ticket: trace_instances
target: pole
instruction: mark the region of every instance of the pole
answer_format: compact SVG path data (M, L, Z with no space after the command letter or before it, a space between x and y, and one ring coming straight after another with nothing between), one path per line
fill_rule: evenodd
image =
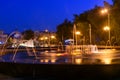
M77 33L76 35L76 50L77 48Z
M89 24L89 29L90 27L89 31L90 41L90 45L91 43L91 24Z
M50 40L51 42L50 37L50 32L48 32L48 36L49 42L48 40L49 43L48 44L50 48Z
M75 25L74 23L73 28L73 46L74 44L74 35L75 31L74 33Z
M74 45L75 43L74 44L75 38L76 27L74 23L73 30L73 41L74 39L73 43L73 47L74 49Z
M110 28L110 15L108 12L108 27ZM111 43L110 36L110 29L109 30L109 43Z

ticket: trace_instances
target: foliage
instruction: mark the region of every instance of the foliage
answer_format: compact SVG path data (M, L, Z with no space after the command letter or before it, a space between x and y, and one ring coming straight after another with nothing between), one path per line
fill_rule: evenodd
M75 15L75 21L74 19L76 26L77 24L77 29L78 29L82 32L83 36L85 36L86 41L85 39L86 43L89 43L90 39L89 38L89 34L90 26L88 25L91 25L92 34L91 32L92 36L92 42L93 44L98 43L98 40L99 42L102 37L100 34L103 24L104 26L106 22L106 16L102 17L102 15L100 15L100 13L101 7L95 6L95 8L85 12L79 15Z
M34 31L30 30L27 30L22 33L23 34L23 38L26 40L28 40L34 38Z
M112 45L120 45L120 34L119 36L120 30L120 0L113 0L113 5L110 5L108 2L104 1L104 7L95 6L93 9L86 11L81 14L78 15L74 14L74 20L72 24L70 21L66 20L61 24L57 26L57 35L60 41L70 38L72 38L72 33L73 27L72 27L74 23L76 25L76 29L80 31L83 35L83 38L85 38L85 42L88 43L89 43L89 32L90 26L88 25L91 25L92 35L92 44L105 45L108 39L108 32L104 31L103 32L103 27L107 25L108 25L108 14L111 16L109 17L110 23L110 33L111 37L110 35ZM108 9L108 13L107 13L103 15L99 12L106 7Z
M72 34L73 26L71 22L66 19L65 21L57 26L57 33L56 31L58 41L61 42L62 42L67 39L72 38Z

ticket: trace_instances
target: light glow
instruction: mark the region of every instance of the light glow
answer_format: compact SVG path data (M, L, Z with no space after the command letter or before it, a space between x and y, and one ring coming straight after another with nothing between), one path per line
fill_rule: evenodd
M111 28L107 26L105 27L104 28L105 31L109 31L110 29Z
M82 34L78 31L74 34L78 35Z
M56 38L54 37L56 36L51 36L52 39Z
M108 13L108 9L104 8L106 9L101 10L101 12L102 14L107 13Z

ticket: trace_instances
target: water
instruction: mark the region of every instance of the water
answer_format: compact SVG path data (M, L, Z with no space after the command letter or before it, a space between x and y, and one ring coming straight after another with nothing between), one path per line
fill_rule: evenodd
M14 56L14 61L13 59L14 53L8 53L2 56L1 62L13 62L20 63L39 64L80 64L78 65L83 64L118 64L120 63L119 59L120 61L120 50L112 49L102 49L104 50L99 50L99 52L97 53L88 54L72 55L67 54L69 53L64 52L60 53L60 52L58 53L57 51L57 53L53 51L51 52L36 52L37 58L34 54L34 51L33 53L29 53L29 54L26 52L17 52L15 58Z
M88 76L88 73L91 74L92 78L96 76L105 75L107 74L116 76L117 75L119 74L120 54L120 50L112 49L102 49L101 51L100 49L98 53L89 54L77 55L71 56L73 55L68 55L68 54L64 52L46 51L40 52L36 52L37 58L35 57L34 52L29 54L25 51L26 52L17 52L15 57L14 60L12 59L14 55L14 53L8 53L2 56L1 63L2 64L6 65L5 62L8 63L14 63L16 64L6 64L10 66L9 67L6 71L10 71L11 73L16 74L15 71L18 71L19 75L21 72L21 70L26 70L25 72L27 71L26 69L27 67L28 71L30 70L31 70L32 76L28 77L21 76L19 77L13 77L9 75L3 74L0 75L0 78L4 78L6 80L21 80L25 79L38 80L49 80L54 79L54 77L50 77L51 75L47 77L44 77L44 76L37 79L35 76L36 75L37 75L39 71L42 72L43 75L51 72L52 76L55 75L54 73L58 74L62 76L65 76L62 74L67 74L67 78L69 76L68 73L70 73L70 76L73 75L72 73L81 75L83 79L84 76ZM115 65L113 64L118 64L117 68L110 65ZM27 64L29 65L25 65L25 67L22 65ZM17 64L16 63L21 63L19 64L15 65ZM10 68L11 70L8 69ZM103 71L105 72L102 72ZM97 72L99 73L96 73ZM108 75L107 76L108 78Z

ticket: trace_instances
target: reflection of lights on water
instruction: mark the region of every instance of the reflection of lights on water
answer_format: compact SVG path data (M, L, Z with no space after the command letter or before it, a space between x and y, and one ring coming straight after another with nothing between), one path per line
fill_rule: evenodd
M45 59L45 63L48 63L49 60L47 59Z
M55 57L56 55L57 54L53 53L52 52L51 57Z
M111 64L112 60L111 58L105 58L101 60L103 61L102 62L105 64Z
M44 62L44 60L40 60L40 62Z
M81 54L81 50L77 49L75 50L73 50L72 55L80 55Z
M99 50L98 54L99 53L105 53L103 54L110 53L115 53L116 49L102 49L104 50Z
M50 60L51 63L55 63L56 61L56 59L55 59L43 59L39 61L41 62L44 63L42 62L48 63L49 61Z
M75 59L75 63L77 64L81 64L82 63L82 59Z
M56 62L56 59L51 59L51 62L54 63Z
M101 59L102 63L107 64L111 64L112 62L112 60L115 54L113 54L115 50L109 49L107 49L103 51L99 56Z
M49 52L47 51L46 49L45 53Z

